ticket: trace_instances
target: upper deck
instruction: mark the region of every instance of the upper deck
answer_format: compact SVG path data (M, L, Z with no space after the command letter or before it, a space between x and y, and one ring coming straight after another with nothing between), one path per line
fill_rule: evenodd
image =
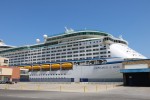
M126 44L128 43L124 40L113 37L111 34L104 32L100 31L86 30L78 31L69 30L65 31L66 32L60 34L56 34L49 36L46 38L45 39L45 43L40 43L31 45L27 45L18 47L13 47L12 49L12 46L5 45L1 39L0 41L0 53L8 52L12 51L16 51L25 49L30 50L34 48L36 48L48 46L52 46L60 44L75 42L80 41L86 41L98 39L102 38L105 43L106 43L106 41L107 40L114 40L112 41L107 41L107 42L111 43L112 42L117 43L121 43ZM2 48L1 47L6 49L4 50L5 49L1 49Z
M68 31L64 33L50 36L46 39L46 42L55 41L64 39L69 38L74 38L83 37L84 39L87 38L92 38L104 36L113 36L109 34L104 32L96 31L89 30L85 30L83 31Z

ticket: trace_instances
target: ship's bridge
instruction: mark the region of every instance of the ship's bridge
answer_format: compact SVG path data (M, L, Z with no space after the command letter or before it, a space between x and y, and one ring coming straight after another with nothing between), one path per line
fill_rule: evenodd
M81 39L92 38L97 38L107 36L111 36L111 37L113 36L109 34L104 32L96 31L87 30L83 31L68 31L62 34L58 34L53 36L49 36L46 40L46 42L54 41L57 40L55 41L69 38L78 38L76 39L80 38L79 39L83 38Z
M112 44L110 43L117 43L128 44L128 42L122 39L118 39L113 37L106 37L103 39L104 43Z

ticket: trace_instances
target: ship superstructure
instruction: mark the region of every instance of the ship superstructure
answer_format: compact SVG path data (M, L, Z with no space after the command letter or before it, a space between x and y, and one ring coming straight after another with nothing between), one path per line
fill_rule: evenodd
M107 33L98 31L88 30L79 31L75 31L71 29L69 30L67 29L65 33L57 35L51 36L44 35L44 39L45 39L44 43L39 43L34 45L30 45L12 48L0 51L0 56L6 57L10 59L9 62L10 66L21 66L30 70L30 81L77 81L75 82L82 81L100 81L121 80L122 78L121 74L119 73L119 69L122 67L121 62L125 60L134 59L143 59L147 58L132 49L128 47L128 42L121 38L117 38Z

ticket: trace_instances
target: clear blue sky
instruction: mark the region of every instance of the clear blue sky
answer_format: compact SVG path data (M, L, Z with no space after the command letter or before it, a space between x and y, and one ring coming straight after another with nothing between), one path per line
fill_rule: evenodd
M72 28L75 30L87 29L100 30L110 33L117 37L122 34L124 39L125 39L129 42L129 46L139 52L148 57L150 57L150 4L150 0L0 0L0 39L4 40L6 44L10 45L19 46L31 44L34 44L37 37L43 41L43 34L51 35L52 34L56 34L64 32L64 27Z

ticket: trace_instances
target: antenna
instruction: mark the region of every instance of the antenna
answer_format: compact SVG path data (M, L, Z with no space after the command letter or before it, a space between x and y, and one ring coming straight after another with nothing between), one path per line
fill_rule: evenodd
M68 33L69 31L69 30L66 26L65 29L66 31L64 32Z
M71 28L69 30L66 26L65 29L66 30L65 33L70 33L75 31Z
M66 28L65 26L66 32L68 30L67 26Z
M120 34L119 39L123 40L122 35L121 36Z
M69 31L72 32L74 31L71 27Z

